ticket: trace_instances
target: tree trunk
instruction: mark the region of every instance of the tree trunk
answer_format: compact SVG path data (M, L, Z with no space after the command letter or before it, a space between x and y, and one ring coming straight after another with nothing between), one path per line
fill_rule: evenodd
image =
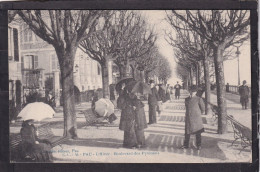
M225 46L221 45L220 46L214 49L214 56L215 72L216 78L217 94L218 112L218 132L219 134L223 134L227 132L227 111L226 107L225 90L225 81L224 74L223 57L224 47Z
M191 85L195 84L193 82L193 70L191 66L190 71L190 85Z
M102 66L102 80L103 94L104 99L107 95L109 98L109 84L108 69L108 62L106 61ZM121 74L120 75L121 77Z
M121 80L123 77L123 70L121 65L118 65L119 72L120 78Z
M210 82L209 67L209 63L207 55L206 55L203 61L204 71L205 88L205 101L206 99L205 108L205 113L208 114L209 114L210 110L210 105L209 107L210 101Z
M123 65L123 70L122 71L123 77L129 77L130 76L129 72L130 64L129 63L129 59L127 59L124 66Z
M149 78L148 74L149 76L149 72L145 71L144 73L145 77L144 75L145 78L145 82L148 83L149 83Z
M201 75L201 69L199 61L197 64L197 84L198 86L202 83L200 81Z
M135 79L136 79L135 76L135 68L131 65L129 65L131 68L132 77Z
M144 76L145 78L144 74L145 75L144 72L145 71L140 71L140 79L143 83L144 81Z
M75 106L74 87L73 74L73 70L75 54L75 48L71 48L66 51L67 52L60 50L58 52L56 48L56 50L58 58L60 63L61 68L61 72L62 92L63 107L64 119L64 136L70 138L77 138L77 126L76 119Z

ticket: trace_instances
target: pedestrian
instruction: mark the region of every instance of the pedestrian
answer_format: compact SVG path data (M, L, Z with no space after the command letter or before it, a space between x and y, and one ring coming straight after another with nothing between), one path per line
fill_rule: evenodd
M177 80L177 84L174 86L175 92L175 99L179 99L180 95L180 92L181 86Z
M134 95L130 95L131 93L123 85L122 90L123 90L119 96L118 101L118 107L122 110L121 112L121 116L120 120L119 129L124 131L123 147L130 148L142 147L141 146L141 144L144 145L144 134L143 132L144 126L140 128L143 128L138 130L138 128L136 122L136 115L137 117L135 110L142 109L141 105L136 105L140 103L138 102L134 102L137 101Z
M240 102L242 106L242 109L246 109L248 108L249 96L249 92L250 92L249 88L246 84L246 80L244 80L243 82L243 86L242 84L239 88Z
M173 94L174 87L172 86L170 86L170 89L171 101L174 99L173 96L174 92Z
M199 87L197 91L196 96L201 97L202 97L202 96L205 91L205 85L203 82Z
M226 86L226 92L230 92L229 89L229 83L227 83Z
M44 139L39 139L38 136L38 132L36 128L33 124L33 120L25 120L27 121L23 121L21 130L20 131L22 141L19 146L20 154L22 161L43 162L51 162L53 159L51 152L51 144L48 140Z
M157 90L155 87L155 83L154 80L150 80L151 93L148 96L149 113L149 123L147 124L153 124L157 122L156 117L156 112L158 104L158 100L159 98Z
M144 104L141 102L140 97L141 96L136 93L134 94L130 94L130 97L132 101L134 110L135 110L135 133L137 142L137 146L138 148L142 148L146 147L145 140L144 129L147 128L147 124L145 114L144 108Z
M196 145L198 150L202 149L201 148L201 133L204 132L204 129L201 115L204 114L205 110L205 106L202 98L196 96L197 87L194 85L190 87L190 96L185 99L185 105L186 109L185 118L185 137L183 147L182 145L181 149L185 149L189 148L189 143L191 133L196 135Z
M167 84L166 93L166 101L171 100L171 94L170 96L171 92L170 86L171 85Z
M162 87L164 86L161 84L160 85L156 85L156 89L158 93L157 103L158 102L157 108L158 116L160 116L160 115L163 110L163 103L166 102L166 96L165 91Z

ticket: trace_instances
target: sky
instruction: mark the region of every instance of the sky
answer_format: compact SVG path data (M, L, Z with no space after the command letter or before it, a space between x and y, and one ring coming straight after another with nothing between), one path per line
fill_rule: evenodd
M171 84L175 84L177 80L178 81L181 81L177 76L175 71L176 63L174 59L174 51L172 47L167 43L164 37L164 30L168 30L166 31L172 30L170 25L169 25L165 19L167 13L163 10L144 10L143 12L142 10L142 14L146 19L146 20L149 24L154 25L155 32L156 32L158 37L156 43L159 48L160 53L167 58L172 68L172 77L167 81ZM239 49L241 53L239 57L240 71L240 81L246 80L249 86L251 82L251 62L250 41L248 41L243 45ZM224 62L224 67L225 83L229 83L231 85L238 85L238 62L237 58L232 59L234 60L229 60ZM235 53L234 56L236 56Z

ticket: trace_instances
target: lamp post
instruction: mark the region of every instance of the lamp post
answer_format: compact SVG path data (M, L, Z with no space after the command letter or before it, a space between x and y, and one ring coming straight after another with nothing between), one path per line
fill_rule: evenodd
M239 55L242 53L239 51L239 47L238 45L236 53L237 57L238 65L238 85L240 85L240 72L239 59Z

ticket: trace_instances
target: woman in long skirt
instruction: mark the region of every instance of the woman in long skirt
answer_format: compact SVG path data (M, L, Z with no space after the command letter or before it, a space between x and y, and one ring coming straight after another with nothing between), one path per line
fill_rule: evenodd
M145 117L144 106L142 102L138 99L136 95L129 93L128 90L125 90L124 93L119 96L118 101L118 107L123 110L121 112L121 117L119 127L119 129L124 131L124 136L123 147L130 148L136 148L145 147L145 142L144 129L147 128L147 123Z

